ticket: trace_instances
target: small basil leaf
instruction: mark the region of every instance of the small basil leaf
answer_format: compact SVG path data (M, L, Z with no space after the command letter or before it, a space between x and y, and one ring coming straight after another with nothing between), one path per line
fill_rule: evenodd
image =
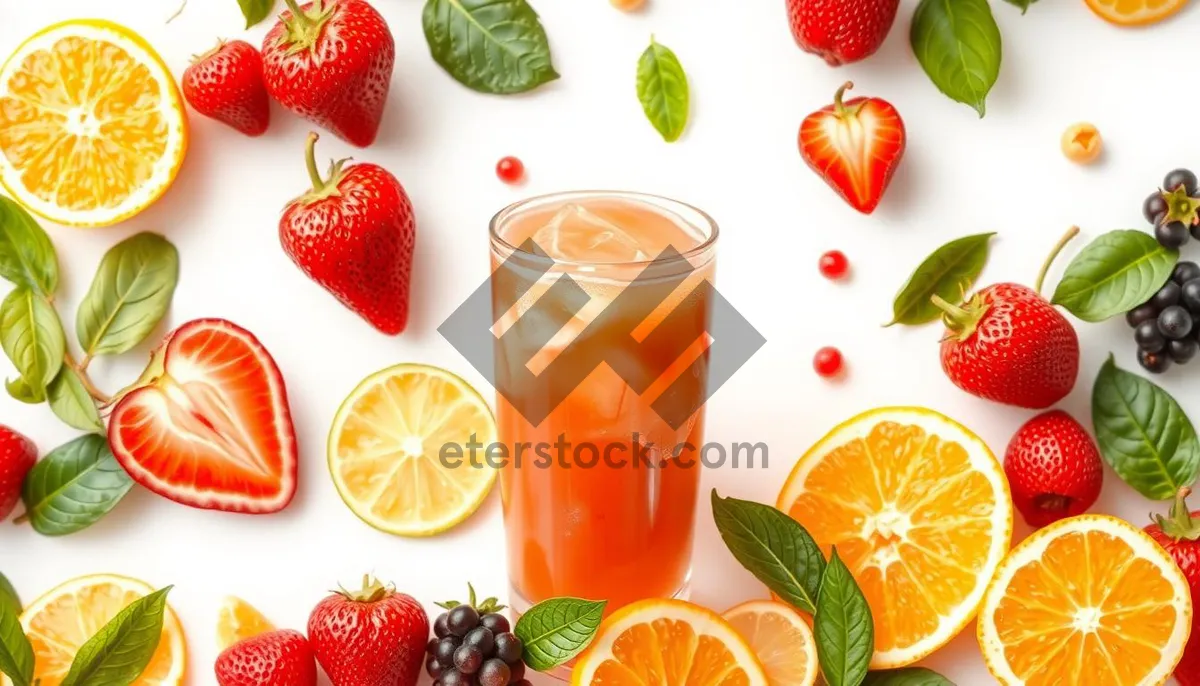
M424 33L433 58L447 73L467 87L480 92L495 94L509 94L525 92L560 77L553 67L548 39L536 13L526 0L427 0L422 17Z
M274 0L237 0L246 22L245 28L249 28L259 23L272 13L274 5Z
M151 660L161 639L166 608L166 597L172 587L168 586L132 602L116 615L80 648L61 686L127 686L137 680Z
M1124 481L1149 499L1166 500L1173 498L1182 487L1191 485L1200 473L1200 446L1193 425L1175 400L1164 390L1146 379L1118 368L1110 355L1097 376L1092 393L1092 419L1099 449L1103 457Z
M127 352L145 339L160 322L171 302L178 278L179 265L177 249L163 237L152 233L140 233L121 242L106 253L88 292L79 308L76 321L76 334L86 355L117 354Z
M1002 58L1001 36L987 0L921 0L916 9L910 29L910 42L915 55L927 74L940 91L955 101L970 105L983 117L985 113L985 100L998 76Z
M27 384L35 393L43 391L53 380L61 367L66 350L65 337L57 313L45 299L27 287L19 287L11 292L0 304L0 344Z
M689 87L686 75L675 53L665 46L658 43L651 36L651 43L639 59L636 84L638 98L646 116L665 141L673 142L679 139L687 124L689 112Z
M104 428L95 402L85 388L77 372L64 364L55 379L49 386L46 392L51 410L67 425L78 430L92 432L102 432Z
M811 535L797 522L786 514L773 507L749 501L720 497L714 488L711 497L714 520L724 542L739 563L788 603L810 614L816 611L821 581L825 568L824 556Z
M1010 4L1015 6L1021 9L1021 13L1024 14L1026 13L1028 9L1036 0L1005 0Z
M22 496L26 509L26 515L34 529L43 535L56 536L74 533L94 524L114 508L132 487L132 480L112 455L105 437L97 434L90 434L74 440L50 452L31 469L23 485Z
M11 608L15 615L19 615L23 608L19 596L11 583L3 573L0 573L0 605L6 605Z
M33 680L35 660L32 646L25 634L17 615L7 603L0 603L0 673L8 676L15 686L30 686Z
M870 672L863 683L863 686L956 686L953 682L930 669L915 667L892 670Z
M518 619L513 631L524 644L523 659L530 668L539 671L547 671L567 662L583 651L594 636L601 621L606 601L593 601L575 598L552 598L535 605Z
M866 677L874 650L873 618L868 604L852 574L840 559L834 547L822 581L814 622L814 632L820 666L828 686L859 686Z
M1116 230L1103 234L1091 242L1070 262L1051 299L1054 304L1061 306L1083 321L1098 322L1128 311L1147 301L1168 280L1178 259L1178 251L1162 247L1150 234L1136 230Z
M901 288L893 303L893 319L889 324L919 325L937 320L943 312L930 300L935 294L948 302L960 302L979 276L987 260L990 238L996 234L992 232L967 236L953 240L941 246L923 260Z
M19 401L28 404L39 404L46 401L46 396L45 391L35 388L21 376L16 378L5 381L5 385L6 389L10 396Z
M10 199L0 196L0 276L20 287L24 287L46 296L52 295L56 289L58 280L58 265L56 253L49 237L26 210Z

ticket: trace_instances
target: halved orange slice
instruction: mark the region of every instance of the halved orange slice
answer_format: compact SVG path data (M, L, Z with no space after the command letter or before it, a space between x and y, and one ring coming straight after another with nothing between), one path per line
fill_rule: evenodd
M152 47L132 30L104 20L73 20L48 27L22 43L0 69L0 181L13 197L34 212L57 223L80 226L101 226L115 223L145 209L165 192L180 169L187 145L186 119L174 78Z
M579 658L572 673L572 686L769 686L768 677L749 644L725 619L709 610L685 601L665 599L649 599L629 605L617 611L602 623L594 640Z
M222 651L234 644L246 639L276 630L275 626L257 609L242 599L231 596L224 600L218 611L217 634L218 649Z
M831 431L799 460L781 492L777 506L806 527L828 557L834 545L866 595L874 617L876 649L870 665L874 669L890 669L914 663L951 640L975 615L988 583L1011 543L1013 509L1006 479L994 455L977 435L950 419L928 408L880 408L854 417Z
M56 686L63 681L79 648L110 620L131 602L156 590L143 581L116 575L91 575L70 580L46 593L27 607L21 615L21 623L33 647L35 656L35 679L42 686ZM183 631L173 611L168 607L165 613L162 638L150 662L142 674L131 686L179 686L184 681L187 653Z
M812 630L801 614L787 604L771 600L755 600L738 605L724 613L724 617L730 624L748 643L767 673L770 686L812 686L817 680L819 669L815 640Z
M1163 20L1178 12L1187 4L1188 0L1085 0L1086 4L1095 14L1112 23L1124 26L1135 26L1155 23Z
M1016 547L1001 565L986 594L977 629L979 643L990 671L1003 686L1157 686L1164 683L1180 660L1189 637L1193 610L1187 581L1170 556L1143 531L1122 520L1104 515L1084 515L1060 521L1040 530Z

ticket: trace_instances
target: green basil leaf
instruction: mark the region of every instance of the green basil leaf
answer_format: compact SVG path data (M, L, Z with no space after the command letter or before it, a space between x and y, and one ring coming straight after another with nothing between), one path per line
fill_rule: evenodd
M991 232L962 237L944 244L924 259L901 288L893 303L893 319L887 326L895 324L917 325L938 320L943 312L930 300L935 294L948 302L960 302L979 276L988 258L990 238L996 234Z
M953 682L941 675L927 668L913 667L891 670L870 672L863 683L863 686L956 686Z
M20 287L24 287L46 296L52 295L56 289L58 280L58 265L56 253L48 235L25 209L10 199L0 196L0 276Z
M749 501L720 497L714 488L711 497L714 520L724 542L737 561L786 602L810 614L816 612L821 582L825 569L825 562L823 554L811 535L793 518L773 507Z
M1028 9L1036 0L1005 0L1010 4L1015 6L1021 9L1022 15L1026 13Z
M5 381L5 385L6 389L10 396L19 401L28 404L39 404L46 401L46 395L44 390L35 388L27 381L21 377Z
M66 350L65 337L56 311L43 297L26 287L18 287L9 294L0 305L0 344L26 382L35 392L44 390L54 379L62 365Z
M1099 322L1132 309L1148 300L1170 277L1179 255L1177 250L1164 248L1150 234L1135 230L1116 230L1103 234L1091 242L1070 262L1051 299L1052 303L1063 307L1080 319L1089 322Z
M67 425L78 430L99 433L104 429L96 404L85 388L77 372L64 364L55 379L48 387L46 393L51 410Z
M140 233L121 242L106 253L88 292L79 308L76 322L77 336L87 356L125 353L142 342L160 322L171 302L178 278L179 266L177 249L162 236L151 233Z
M132 602L115 616L80 648L61 686L127 686L137 680L152 658L161 639L167 596L172 587L168 586Z
M997 79L1002 59L1001 36L987 0L921 0L916 9L910 29L910 42L915 55L927 74L940 91L955 101L970 105L983 117L987 95Z
M636 84L638 98L646 116L665 141L673 142L679 139L687 124L689 113L689 88L686 75L675 53L668 48L656 42L652 35L650 45L639 58Z
M873 618L868 604L852 574L839 557L834 547L822 581L814 621L814 634L817 644L818 660L828 686L859 686L866 677L874 650Z
M246 22L245 28L249 28L259 23L272 13L274 5L274 0L237 0Z
M601 621L607 601L593 601L575 598L553 598L537 604L519 618L513 631L524 643L523 659L529 667L538 671L547 671L566 663L583 651L594 636Z
M0 673L8 676L15 686L30 686L33 680L35 660L32 646L25 634L17 615L7 603L0 603Z
M1146 379L1118 368L1111 355L1097 375L1092 392L1092 419L1099 449L1105 460L1124 481L1149 499L1166 500L1173 498L1182 487L1191 485L1200 473L1200 447L1194 427L1177 402L1164 390Z
M560 77L553 67L548 40L537 14L526 0L427 0L422 17L424 33L433 58L447 73L467 87L483 93L506 94L526 92Z
M18 594L11 583L3 573L0 573L0 606L7 605L18 616L21 612L23 607Z
M26 515L35 530L43 535L56 536L74 533L94 524L114 508L132 487L132 480L112 455L105 437L97 434L89 434L76 439L50 452L31 469L23 485L22 496L26 509Z

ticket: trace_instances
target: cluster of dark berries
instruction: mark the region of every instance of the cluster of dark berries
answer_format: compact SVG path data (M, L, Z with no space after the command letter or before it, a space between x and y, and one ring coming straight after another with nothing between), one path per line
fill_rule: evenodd
M1175 267L1170 279L1146 302L1127 313L1126 320L1134 329L1134 337L1138 347L1138 360L1142 367L1151 372L1162 373L1173 363L1184 364L1194 357L1200 348L1200 266L1193 262L1179 262Z
M1190 235L1200 240L1200 216L1197 212L1200 207L1200 187L1196 174L1186 169L1176 169L1166 175L1162 188L1146 198L1143 205L1143 213L1146 219L1154 225L1154 234L1157 241L1166 248L1178 249L1188 241Z
M436 685L447 686L532 686L524 677L526 668L522 659L523 643L511 630L508 619L498 612L504 608L489 598L476 608L473 596L471 602L463 604L447 603L450 609L436 618L434 624L435 637L429 641L427 648L426 669Z

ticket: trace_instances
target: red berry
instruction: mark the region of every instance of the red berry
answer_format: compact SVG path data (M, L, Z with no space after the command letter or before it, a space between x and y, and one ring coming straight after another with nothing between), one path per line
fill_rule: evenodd
M507 156L499 160L496 166L496 173L499 179L505 183L510 184L515 184L519 182L523 179L525 170L523 164L520 159L511 156Z
M831 347L823 347L817 351L813 361L813 366L818 375L827 378L835 376L842 370L843 364L843 357L841 353L837 348Z
M849 268L849 264L847 258L841 251L833 250L825 253L820 257L819 264L819 271L828 279L835 280L843 278L847 273Z
M1011 488L1012 499L1016 508L1031 526L1042 527L1064 518L1084 513L1096 502L1102 489L1103 477L1102 460L1094 442L1082 425L1063 410L1052 410L1030 419L1012 436L1004 458L1004 469Z

